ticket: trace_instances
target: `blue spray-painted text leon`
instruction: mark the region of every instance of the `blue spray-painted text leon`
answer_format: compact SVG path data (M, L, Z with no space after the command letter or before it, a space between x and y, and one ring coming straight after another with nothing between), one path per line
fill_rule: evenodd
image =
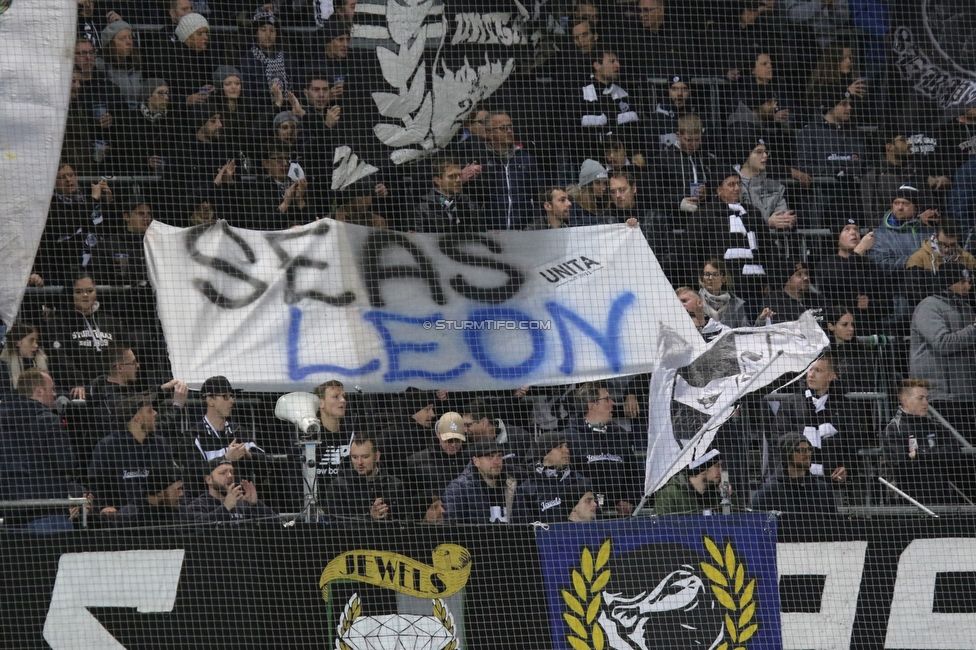
M322 221L309 230L263 233L263 237L273 251L286 278L283 300L290 307L287 340L288 375L296 382L315 375L363 376L385 369L383 381L393 383L417 379L446 383L478 367L494 379L515 380L531 375L551 353L559 355L559 371L569 376L577 366L577 346L587 338L601 351L606 372L619 372L624 364L622 329L627 310L635 304L636 295L628 291L598 298L607 301L606 316L603 323L594 323L580 315L573 307L556 300L543 300L544 319L513 306L501 306L517 297L530 272L498 258L504 253L501 243L487 235L468 233L440 236L436 241L438 252L454 264L495 273L499 277L490 287L472 283L460 271L451 276L444 267L407 236L393 231L372 231L358 251L362 283L370 309L363 309L357 295L349 290L333 295L306 288L310 283L299 281L303 274L329 269L329 262L304 255L292 255L284 248L284 242L305 237L324 238L330 234L330 224ZM304 312L299 305L308 299L334 307L361 309L361 319L372 326L381 341L387 359L372 359L357 368L326 364L300 364ZM188 229L185 241L187 252L196 263L244 283L249 289L244 295L225 296L211 281L194 277L192 286L211 303L223 309L242 309L260 298L270 288L267 282L249 273L246 267L257 264L259 255L245 239L221 221L206 227ZM411 316L389 309L383 291L386 282L413 280L417 286L401 304L414 304L424 291L435 306L446 308L452 304L448 288L465 300L466 313L447 320L442 312ZM442 345L437 341L401 340L400 335L410 331L458 331L469 358L451 368L432 369L416 359L433 359ZM518 363L499 361L499 345L484 333L501 331L528 338L527 357ZM237 247L235 258L245 260L247 265L201 253L199 240L215 227ZM571 268L582 273L601 264L582 257ZM554 325L558 338L558 352L545 334ZM398 264L385 263L396 252ZM412 263L402 263L404 253Z

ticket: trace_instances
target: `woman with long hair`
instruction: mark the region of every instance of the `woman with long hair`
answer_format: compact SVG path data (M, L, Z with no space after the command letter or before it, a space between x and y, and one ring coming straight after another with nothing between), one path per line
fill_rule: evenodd
M18 378L24 371L34 368L47 371L48 367L48 357L40 347L38 330L31 324L20 322L15 324L6 332L3 349L0 353L0 399L4 399L4 395L12 393L18 385Z
M835 371L844 392L870 392L876 389L874 379L874 360L868 348L857 342L856 337L855 316L851 310L844 307L832 307L827 312L824 319L824 326L830 340L830 349L834 359Z
M826 47L821 54L815 68L810 76L805 89L806 103L811 115L819 114L819 105L826 94L841 95L845 94L858 104L858 114L863 115L870 103L869 83L859 75L854 59L854 51L850 46L835 42Z
M132 26L120 20L111 23L103 29L101 36L102 49L100 57L96 59L96 66L117 89L121 99L130 110L138 110L142 100L143 65L140 51L134 40Z
M809 97L817 97L823 88L844 85L854 98L862 98L866 96L868 89L866 81L858 75L853 58L853 51L851 47L838 43L832 43L822 52L816 67L813 71L807 84L806 92Z
M235 154L241 173L253 175L260 166L258 141L255 125L259 123L259 112L245 88L242 73L235 67L222 65L217 68L212 76L215 89L215 97L223 126L222 138ZM270 109L264 113L271 114Z

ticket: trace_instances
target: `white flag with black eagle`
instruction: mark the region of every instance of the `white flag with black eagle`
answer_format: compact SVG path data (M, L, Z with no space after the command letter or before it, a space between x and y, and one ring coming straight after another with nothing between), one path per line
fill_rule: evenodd
M749 392L760 389L785 374L803 372L819 355L830 342L813 315L807 311L796 321L765 326L729 329L710 342L704 352L689 362L690 344L673 332L663 330L659 336L660 348L669 352L659 354L660 362L650 381L648 448L645 478L645 494L649 495L661 488L676 474L707 451L718 429L732 414L744 388ZM706 424L707 428L696 444L690 444Z

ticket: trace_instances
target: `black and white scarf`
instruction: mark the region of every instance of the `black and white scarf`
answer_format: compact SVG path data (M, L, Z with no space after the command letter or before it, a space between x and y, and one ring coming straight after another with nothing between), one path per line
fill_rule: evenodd
M282 87L282 93L287 93L290 89L290 85L287 76L285 68L284 54L282 50L277 50L273 57L267 56L256 44L250 50L253 57L265 67L265 80L269 87L274 80L280 80Z

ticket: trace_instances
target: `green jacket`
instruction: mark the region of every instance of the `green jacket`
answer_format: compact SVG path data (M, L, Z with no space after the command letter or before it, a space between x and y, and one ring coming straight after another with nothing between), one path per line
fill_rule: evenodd
M714 514L721 514L721 496L717 486L710 486L703 494L699 494L691 484L686 472L679 472L655 495L654 514L658 515L675 514L688 514L699 515L706 509L711 509ZM732 502L733 508L738 506L736 495L732 495Z

